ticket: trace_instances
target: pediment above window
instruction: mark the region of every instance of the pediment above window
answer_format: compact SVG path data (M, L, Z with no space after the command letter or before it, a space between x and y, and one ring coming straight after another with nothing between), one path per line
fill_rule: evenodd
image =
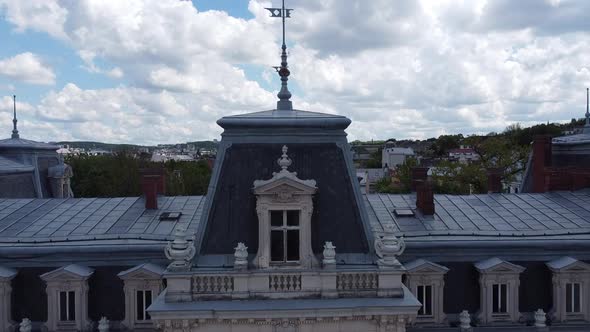
M156 280L160 279L165 271L162 267L150 263L146 263L134 267L130 269L118 273L118 277L124 280L129 279L156 279Z
M525 269L524 267L508 262L496 257L475 263L475 267L480 273L489 274L493 273L508 274L512 273L517 274L522 273Z
M80 265L75 264L71 264L46 273L39 277L45 281L56 280L85 280L89 278L94 272L94 270L88 267Z
M418 259L404 264L404 266L409 274L445 274L449 269L444 266L435 263L427 260L422 259Z
M552 271L557 272L567 272L586 273L590 273L590 264L583 262L571 257L561 257L561 258L548 262L547 265Z

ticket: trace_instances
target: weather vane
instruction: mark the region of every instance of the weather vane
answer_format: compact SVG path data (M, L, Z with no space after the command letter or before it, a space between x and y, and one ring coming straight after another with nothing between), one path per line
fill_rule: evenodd
M289 99L291 98L291 94L288 89L287 83L290 72L288 68L286 47L285 36L285 19L290 17L291 11L294 9L289 9L285 8L285 2L286 1L282 0L282 8L265 8L271 13L271 17L282 17L282 41L281 66L274 67L278 73L281 78L281 88L277 96L280 99L277 103L277 110L292 110L292 103Z

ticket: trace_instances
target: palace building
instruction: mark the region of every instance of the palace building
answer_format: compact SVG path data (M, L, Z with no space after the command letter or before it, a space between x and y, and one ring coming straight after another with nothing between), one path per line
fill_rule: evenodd
M488 195L434 195L425 168L413 171L413 193L401 195L362 193L345 131L352 122L347 117L293 109L290 99L286 47L283 41L282 65L277 69L282 82L276 109L224 117L216 122L224 129L206 196L174 197L165 196L165 180L162 173L146 170L142 175L142 197L74 198L68 184L73 171L54 154L58 147L19 139L15 117L13 137L0 142L0 331L153 331L176 332L221 331L292 332L331 331L403 332L482 331L590 331L590 190L582 188L515 194L500 193L500 177L490 172ZM270 8L272 16L287 18L289 9Z

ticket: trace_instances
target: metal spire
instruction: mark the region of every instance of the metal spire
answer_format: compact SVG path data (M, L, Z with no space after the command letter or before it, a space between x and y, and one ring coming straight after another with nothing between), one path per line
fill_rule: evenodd
M292 96L288 88L288 79L290 72L288 68L286 47L285 36L285 19L290 18L290 14L293 9L289 9L285 8L285 2L286 1L282 0L282 8L265 8L271 13L271 17L282 17L282 45L281 62L281 66L275 68L281 78L281 88L277 96L280 99L277 103L277 110L293 110L292 106L292 102L289 100Z
M14 112L13 117L13 129L11 138L16 139L20 138L19 137L19 133L17 127L16 105L16 95L13 95L13 108Z
M590 119L589 102L589 88L587 88L587 101L585 117L586 117L586 121L585 126L590 126Z

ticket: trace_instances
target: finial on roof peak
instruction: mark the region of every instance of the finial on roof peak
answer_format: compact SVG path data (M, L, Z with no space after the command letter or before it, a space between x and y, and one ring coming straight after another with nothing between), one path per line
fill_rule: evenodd
M278 165L280 166L282 170L280 171L287 171L287 168L292 164L292 160L288 157L287 153L288 149L286 145L285 144L282 148L282 156L277 161Z
M288 67L285 37L285 18L290 18L290 14L293 9L285 9L285 0L282 0L282 8L266 8L271 13L271 17L282 17L282 42L281 65L282 66L274 67L281 78L281 88L277 96L280 99L277 103L277 110L293 110L292 103L290 99L292 95L288 89L288 78L290 74Z
M16 95L13 95L13 112L14 110L13 117L13 128L11 137L14 139L20 138L19 137L19 133L17 127L17 123L16 106Z

